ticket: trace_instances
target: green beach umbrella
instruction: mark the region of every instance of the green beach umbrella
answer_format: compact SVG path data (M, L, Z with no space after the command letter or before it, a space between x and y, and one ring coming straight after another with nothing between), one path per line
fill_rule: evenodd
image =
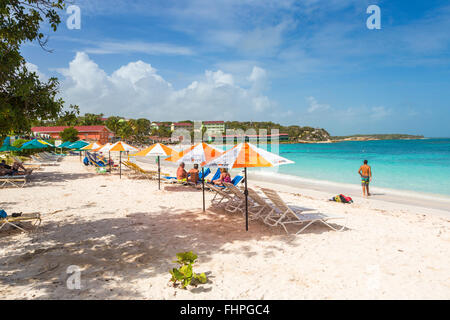
M15 151L19 151L19 148L12 146L11 147L10 141L10 137L6 137L4 141L2 146L0 148L0 152L6 152Z
M35 149L41 149L49 147L49 145L41 143L37 139L33 139L33 140L27 142L23 144L20 148L20 150Z
M78 141L77 141L67 146L67 148L72 149L77 149L77 150L82 148L88 145L89 145L89 143L85 141L81 140L80 140Z
M69 148L69 146L73 143L69 141L67 141L58 146L58 148Z

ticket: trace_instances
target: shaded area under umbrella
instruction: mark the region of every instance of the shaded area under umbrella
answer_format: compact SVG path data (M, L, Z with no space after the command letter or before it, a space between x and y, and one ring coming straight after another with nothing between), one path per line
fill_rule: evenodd
M295 162L287 159L263 149L259 148L252 144L248 143L240 143L232 148L223 153L223 154L208 162L203 163L202 165L212 168L225 168L229 169L238 168L244 168L245 176L244 180L245 186L244 194L245 196L245 207L246 231L248 231L248 199L247 176L247 168L256 167L272 167L284 164L291 164Z
M172 156L165 161L169 161L179 163L183 162L187 164L200 164L211 161L213 159L221 155L223 151L217 148L203 142L194 145L182 151L178 154ZM203 210L205 213L205 198L204 171L204 167L202 164L202 186L203 206Z

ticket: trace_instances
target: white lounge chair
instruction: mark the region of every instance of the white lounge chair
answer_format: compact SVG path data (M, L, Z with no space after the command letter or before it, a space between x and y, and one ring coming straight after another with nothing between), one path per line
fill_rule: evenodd
M228 202L233 201L234 197L223 189L210 184L209 189L214 192L216 193L211 201L212 205L216 206L220 206L224 204L228 204Z
M233 212L239 211L245 215L245 194L239 189L231 183L224 182L227 191L231 192L235 196L234 201L230 201L225 208L226 211ZM248 188L249 192L247 199L248 211L250 220L255 220L259 218L261 214L266 208L267 205L264 201L264 205L262 205L251 196L250 195L250 191Z
M301 228L295 234L299 234L302 232L315 222L321 222L333 230L338 231L342 231L345 229L345 225L338 229L329 224L326 220L335 219L344 219L345 217L341 216L337 216L321 213L310 213L306 214L297 208L287 205L278 194L276 191L265 188L260 188L264 193L275 206L271 212L265 217L264 222L272 226L281 225L285 230L287 234L288 232L286 225L291 224L300 224Z
M29 175L28 174L26 175L14 175L10 176L8 175L4 176L0 176L0 188L2 188L9 184L16 187L21 188L27 183Z
M31 155L31 157L34 162L34 163L38 164L42 166L59 166L59 163L55 161L50 161L41 159L36 157L37 156Z
M253 212L254 219L260 218L264 220L265 216L270 213L273 209L273 207L262 198L261 197L256 191L250 188L248 188L248 195L252 200L254 203L258 204L259 208L259 211Z

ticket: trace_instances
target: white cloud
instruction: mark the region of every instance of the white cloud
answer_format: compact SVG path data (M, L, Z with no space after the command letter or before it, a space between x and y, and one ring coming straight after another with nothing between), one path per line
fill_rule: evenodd
M307 98L309 105L308 112L311 113L318 111L322 111L327 110L331 107L327 104L321 104L313 97L311 96Z
M131 62L121 67L109 75L98 66L86 53L78 52L68 68L58 71L63 75L61 93L66 102L79 105L82 112L93 112L131 117L146 117L152 120L208 119L228 119L253 120L266 118L265 112L277 107L276 103L263 94L267 77L266 70L255 66L248 78L247 88L236 85L232 74L226 73L221 70L213 71L207 70L203 76L184 88L177 90L158 73L156 69L149 64L142 61Z
M192 55L193 51L187 47L164 43L150 43L138 41L107 41L93 44L92 46L84 49L83 52L90 54L112 54L135 53L143 53L153 55Z
M41 81L47 81L48 79L48 77L44 74L39 71L38 66L35 65L35 64L28 62L26 62L25 65L28 71L31 72L35 72Z

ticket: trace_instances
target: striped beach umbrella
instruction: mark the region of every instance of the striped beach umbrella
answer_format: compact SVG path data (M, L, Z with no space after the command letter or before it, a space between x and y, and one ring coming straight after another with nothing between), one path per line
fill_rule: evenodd
M200 164L211 161L213 159L221 155L223 151L217 148L203 142L194 145L178 153L165 160L179 163L183 162L187 164ZM202 183L203 205L203 211L205 211L205 199L204 176L204 166L202 166Z
M248 143L240 143L216 158L208 162L203 163L203 165L212 168L225 168L229 169L238 168L244 168L245 176L244 180L245 186L244 195L245 193L246 219L246 229L248 232L248 199L247 176L247 168L256 167L273 167L285 164L291 164L295 162L287 159L263 149L259 148L252 144Z
M92 143L90 143L90 144L86 146L81 148L80 150L86 151L91 150L89 151L94 151L94 149L98 149L102 147L103 145L100 144L96 142Z
M110 146L109 152L119 152L119 157L120 175L120 179L121 177L121 153L124 152L137 152L138 150L138 149L122 141L119 141Z
M133 156L150 157L156 156L157 157L158 169L158 187L160 190L160 157L163 156L171 156L177 154L178 154L178 152L171 148L163 144L157 143L156 143L147 148L142 150L135 154Z

